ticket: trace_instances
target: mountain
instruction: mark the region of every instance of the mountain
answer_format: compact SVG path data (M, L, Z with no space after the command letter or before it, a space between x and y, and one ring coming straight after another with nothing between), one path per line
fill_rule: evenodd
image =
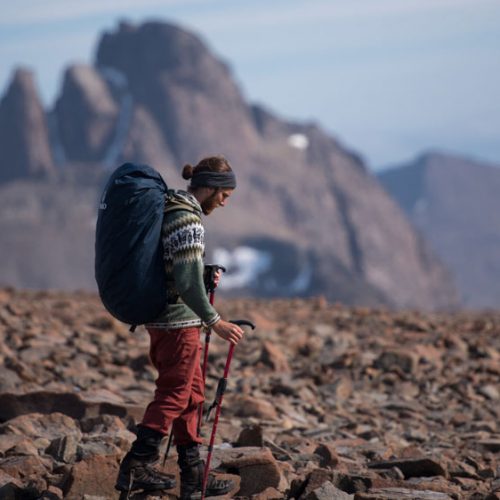
M325 294L329 299L358 304L384 304L395 307L448 308L457 304L455 288L446 269L433 254L400 209L368 171L361 158L313 123L291 123L278 117L263 106L247 104L228 66L212 53L199 37L174 25L159 21L137 25L122 23L113 31L103 34L97 47L95 66L73 65L66 70L61 91L53 109L46 113L51 124L50 142L58 179L35 183L28 168L24 169L24 180L4 185L19 207L27 197L41 210L24 231L25 244L53 233L54 246L74 259L69 262L54 257L58 253L38 248L38 273L19 279L23 259L16 260L15 250L6 269L0 267L2 280L19 286L67 286L67 274L73 272L72 287L86 287L92 274L93 238L88 235L95 219L98 192L111 169L124 161L148 162L158 169L171 187L184 187L179 171L186 162L194 164L203 156L222 153L228 158L237 173L239 185L227 208L206 219L208 260L216 259L230 268L224 286L232 295L285 296ZM17 224L13 210L7 223L3 214L5 202L0 192L0 230L7 224ZM0 250L15 249L19 243L9 233ZM80 188L79 208L65 209ZM48 209L43 201L46 189L55 193ZM60 225L55 214L64 210L67 221ZM65 232L70 226L79 239Z
M500 220L500 167L441 153L433 152L421 156L411 163L382 172L378 177L386 190L395 198L415 225L425 236L442 260L453 273L464 303L471 307L499 307L500 303Z
M34 75L27 69L17 69L14 74L9 87L0 102L0 156L2 160L2 165L0 169L0 183L18 178L33 177L51 177L55 172L54 163L49 142L49 129L48 122L35 86Z

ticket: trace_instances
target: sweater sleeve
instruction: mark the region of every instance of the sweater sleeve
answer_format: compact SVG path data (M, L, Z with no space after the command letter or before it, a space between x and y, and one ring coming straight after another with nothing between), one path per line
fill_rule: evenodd
M219 321L220 316L209 302L206 292L203 278L204 266L203 260L204 250L204 229L199 218L191 214L184 219L184 223L168 234L166 243L171 250L171 255L173 266L173 274L177 291L183 301L208 327Z

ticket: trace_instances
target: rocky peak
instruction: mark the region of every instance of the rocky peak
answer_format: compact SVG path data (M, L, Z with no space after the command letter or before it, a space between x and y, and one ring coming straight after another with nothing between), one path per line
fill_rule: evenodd
M97 70L90 66L84 65L73 65L66 70L61 94L56 103L55 111L61 143L67 159L73 161L96 161L103 160L107 149L112 139L119 112L119 109L104 79Z
M36 86L33 74L29 69L19 68L14 73L10 84L4 96L0 102L0 155L2 159L2 167L0 171L0 182L31 176L44 177L53 175L55 170L49 142L48 124Z
M223 149L230 155L233 151L235 155L250 144L256 144L257 135L250 112L234 82L228 67L213 55L198 37L176 26L167 23L149 22L139 26L121 23L116 32L104 34L98 46L96 62L98 67L110 67L125 75L134 100L144 105L158 123L171 150L179 163L194 162L201 156Z
M470 307L497 307L500 290L496 270L500 269L500 221L497 215L500 210L500 204L498 194L500 190L500 167L490 165L448 154L433 152L422 155L408 164L382 172L379 177L383 185L405 211L414 224L431 244L433 249L453 272L464 302Z

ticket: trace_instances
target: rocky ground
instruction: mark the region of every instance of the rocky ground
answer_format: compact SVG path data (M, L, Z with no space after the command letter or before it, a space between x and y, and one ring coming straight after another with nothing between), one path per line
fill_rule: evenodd
M213 464L222 472L233 476L238 486L227 498L278 499L390 499L500 499L500 313L423 314L344 307L318 299L264 302L243 300L219 304L226 318L248 318L258 325L235 350L221 418ZM0 498L90 499L119 498L113 487L119 461L134 438L133 430L152 391L156 371L149 365L147 333L140 328L133 334L106 313L95 295L85 293L27 292L0 289ZM206 402L211 402L225 362L227 347L219 338L212 339ZM167 460L166 469L175 472L175 450ZM163 498L176 498L174 490ZM204 424L205 436L212 424Z

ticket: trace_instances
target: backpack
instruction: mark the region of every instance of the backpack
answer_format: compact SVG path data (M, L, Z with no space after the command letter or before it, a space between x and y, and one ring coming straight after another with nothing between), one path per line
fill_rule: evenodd
M148 323L157 318L166 306L167 297L161 233L167 186L159 173L149 166L131 163L125 163L113 172L104 189L99 207L96 228L95 253L95 275L100 297L106 309L118 320L133 325Z

